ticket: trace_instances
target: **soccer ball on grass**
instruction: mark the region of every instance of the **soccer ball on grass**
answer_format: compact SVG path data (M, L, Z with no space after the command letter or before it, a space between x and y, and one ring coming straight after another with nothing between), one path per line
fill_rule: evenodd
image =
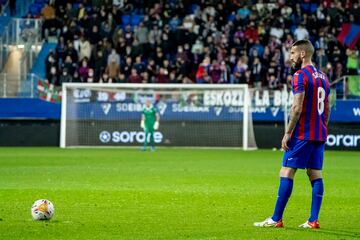
M55 211L54 206L49 200L45 199L41 199L36 201L35 201L31 208L31 214L34 220L50 220L53 216Z

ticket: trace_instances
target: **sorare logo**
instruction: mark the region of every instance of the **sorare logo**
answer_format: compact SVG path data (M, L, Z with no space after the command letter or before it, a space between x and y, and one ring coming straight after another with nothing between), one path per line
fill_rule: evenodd
M145 133L140 131L141 132L135 131L114 131L110 133L111 132L105 131L101 131L99 135L99 140L103 143L111 143L109 142L116 143L144 143L145 139ZM163 140L163 135L162 133L157 131L158 132L154 132L154 139L155 143L161 143ZM150 139L150 135L148 135L148 138L147 140L149 143Z
M110 142L111 138L111 134L107 131L103 131L99 134L99 138L101 142L106 143Z
M356 147L359 145L360 141L360 135L346 135L338 134L334 135L330 134L331 135L328 135L326 144L331 147L338 147L342 146L347 147Z

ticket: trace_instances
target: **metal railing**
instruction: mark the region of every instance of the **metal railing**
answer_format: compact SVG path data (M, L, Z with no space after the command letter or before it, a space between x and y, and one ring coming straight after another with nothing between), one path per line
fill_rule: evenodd
M44 80L38 76L34 74L13 75L4 73L0 75L0 98L14 98L21 97L32 98L37 97L37 81L40 80Z
M360 94L360 75L345 75L341 77L332 82L331 83L331 87L336 90L336 93L338 100L339 98L344 100L350 98L356 98L360 97L360 95L359 96L354 92L357 90L359 94ZM354 89L356 86L353 85L357 83L359 89ZM349 80L353 81L355 82L349 82L351 81Z
M29 10L30 5L36 1L34 0L20 0L21 4L17 4L16 7L16 16L20 17L25 16L26 16ZM9 0L7 0L3 6L0 13L0 16L10 16L10 11Z
M25 74L28 70L29 63L32 63L34 59L37 55L41 48L42 40L42 36L41 32L42 26L42 20L38 19L26 19L12 18L0 36L0 70L3 71L9 55L14 48L23 49L23 55L21 59L21 73Z

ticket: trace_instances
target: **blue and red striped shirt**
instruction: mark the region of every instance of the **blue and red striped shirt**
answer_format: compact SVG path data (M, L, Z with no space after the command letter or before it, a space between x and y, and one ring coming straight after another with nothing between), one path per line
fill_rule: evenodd
M292 136L301 140L322 141L326 141L327 137L327 131L326 118L329 113L328 105L330 90L329 82L327 76L312 65L308 65L299 70L293 75L292 84L292 90L294 94L305 92L304 102L303 103L302 112L294 130Z

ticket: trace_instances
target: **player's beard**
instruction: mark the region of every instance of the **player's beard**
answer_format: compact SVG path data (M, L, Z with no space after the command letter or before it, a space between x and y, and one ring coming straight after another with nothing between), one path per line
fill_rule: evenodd
M301 69L302 62L300 57L298 57L298 59L294 62L292 63L291 67L295 70Z

